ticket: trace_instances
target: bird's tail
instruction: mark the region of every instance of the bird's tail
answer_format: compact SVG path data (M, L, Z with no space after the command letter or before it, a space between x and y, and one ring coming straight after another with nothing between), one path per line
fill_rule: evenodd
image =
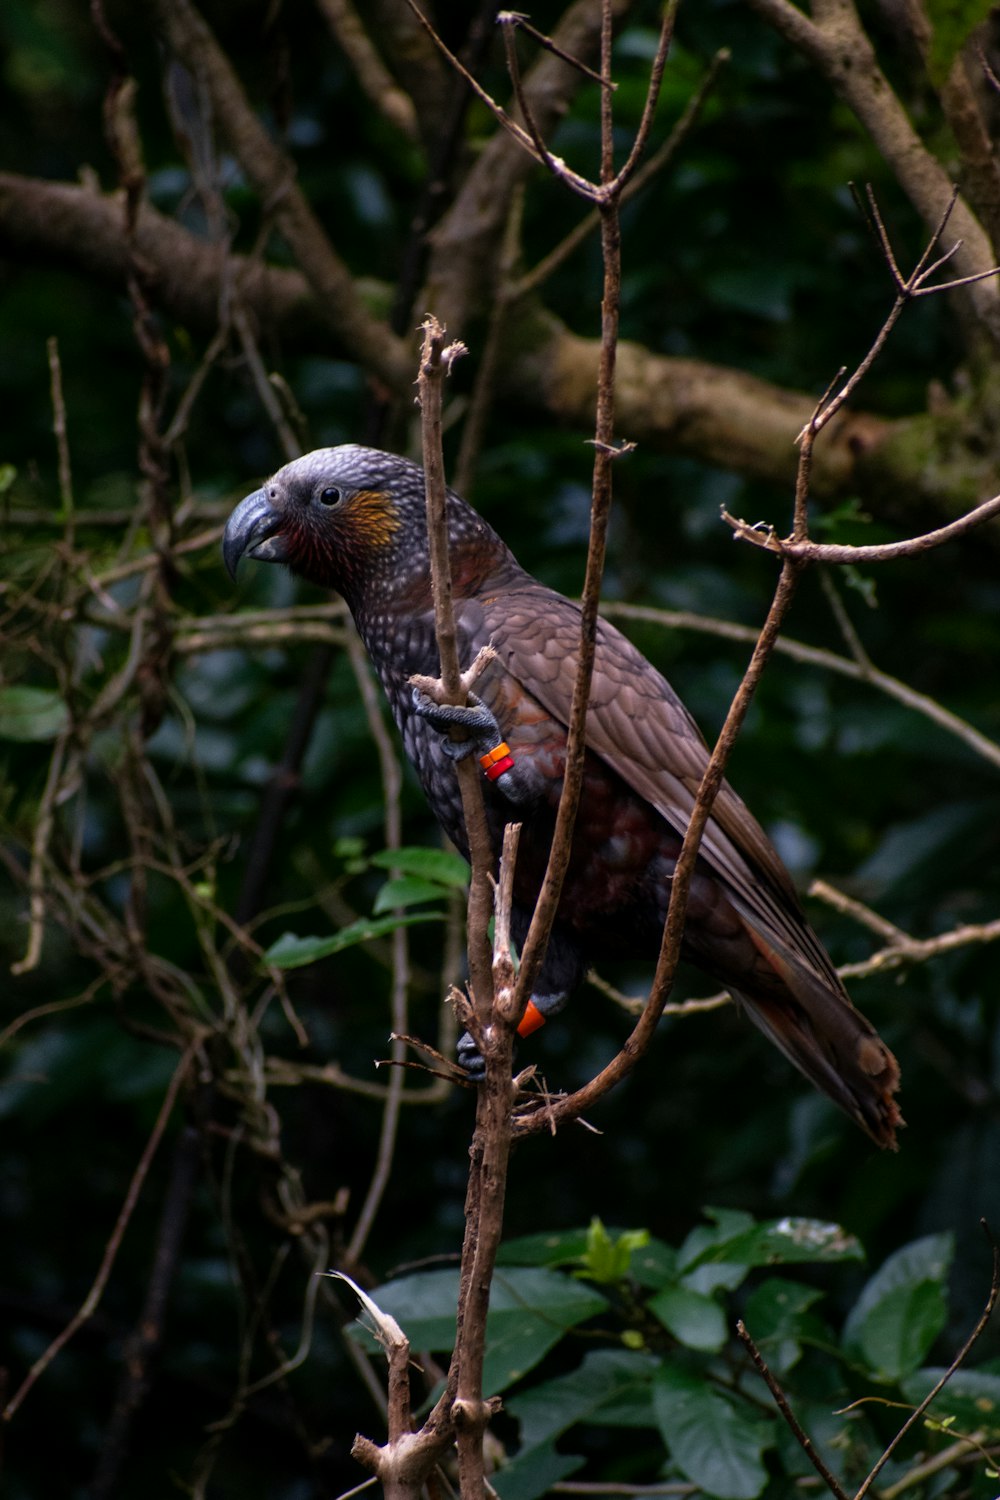
M769 971L766 982L731 991L753 1021L810 1081L852 1117L879 1146L896 1149L896 1128L904 1124L894 1096L899 1084L899 1069L895 1058L870 1023L853 1005L834 972L819 972L772 933L765 934L747 923L747 932Z

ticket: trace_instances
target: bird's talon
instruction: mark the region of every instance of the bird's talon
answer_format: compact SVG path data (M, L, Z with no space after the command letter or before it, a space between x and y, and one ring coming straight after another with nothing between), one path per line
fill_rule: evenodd
M465 1032L458 1040L456 1051L458 1064L466 1073L471 1080L478 1083L485 1080L486 1070L485 1061L473 1037L469 1032Z
M489 740L491 746L502 738L496 718L475 694L470 693L467 705L439 704L419 687L413 686L412 691L413 710L437 729L444 732L453 727L468 730L473 749L482 741Z

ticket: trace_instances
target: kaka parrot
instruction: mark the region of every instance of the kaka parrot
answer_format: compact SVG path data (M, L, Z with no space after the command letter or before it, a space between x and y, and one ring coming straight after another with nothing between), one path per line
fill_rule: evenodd
M459 657L464 669L487 643L496 652L477 680L467 708L442 708L410 683L413 675L439 675L431 589L423 472L416 464L381 450L347 445L314 451L286 465L234 509L225 529L222 554L232 576L242 556L288 565L294 573L342 595L353 615L427 799L449 839L469 856L454 759L471 748L481 759L488 824L497 851L507 821L523 823L516 868L512 925L515 941L522 943L546 864L562 782L579 638L579 607L525 573L501 538L456 492L447 492L447 523ZM709 752L699 730L672 687L615 627L600 621L587 723L584 780L565 886L522 1035L564 1006L591 962L618 957L656 959L675 863ZM855 1009L800 906L787 871L759 824L728 784L722 784L704 834L687 910L682 956L726 988L781 1051L880 1145L896 1145L898 1064L869 1022ZM474 1077L481 1060L467 1036L458 1051ZM454 724L464 729L465 745L455 745Z

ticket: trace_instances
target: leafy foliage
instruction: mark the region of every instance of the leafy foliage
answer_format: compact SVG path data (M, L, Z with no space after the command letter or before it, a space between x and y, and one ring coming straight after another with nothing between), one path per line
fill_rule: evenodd
M757 1221L745 1213L715 1211L676 1248L643 1231L609 1231L595 1218L587 1230L520 1238L506 1244L487 1323L488 1389L506 1393L505 1408L517 1425L517 1450L490 1480L504 1500L540 1500L556 1479L578 1472L586 1460L579 1450L585 1440L625 1427L630 1433L633 1476L686 1481L717 1500L751 1500L804 1474L802 1452L793 1444L734 1331L740 1316L770 1370L779 1373L793 1410L829 1409L819 1442L821 1457L845 1488L852 1488L881 1455L887 1425L866 1395L873 1392L889 1414L923 1398L942 1372L921 1365L946 1317L952 1247L948 1236L931 1236L900 1248L865 1282L838 1330L819 1308L824 1291L765 1267L850 1264L864 1257L858 1241L839 1226L809 1219ZM959 1442L952 1461L977 1466L976 1494L989 1492L988 1444L1000 1435L1000 1376L969 1371L938 1397L918 1443L929 1452ZM457 1271L427 1270L384 1283L377 1295L379 1308L397 1318L414 1347L448 1354L454 1342ZM703 1290L708 1267L715 1285Z

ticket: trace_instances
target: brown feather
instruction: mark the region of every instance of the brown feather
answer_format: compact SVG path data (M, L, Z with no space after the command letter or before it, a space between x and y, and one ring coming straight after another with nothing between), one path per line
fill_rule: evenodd
M733 993L751 1017L791 1061L853 1117L881 1145L895 1147L895 1129L902 1121L893 1095L900 1079L896 1060L864 1016L852 1004L828 956L805 919L787 871L763 829L728 783L722 784L701 844L702 857L722 884L751 942L764 961ZM708 758L706 743L688 711L669 684L616 628L601 620L587 721L586 744L683 837ZM534 584L479 603L485 631L504 670L564 726L568 725L579 646L579 609L569 601Z

